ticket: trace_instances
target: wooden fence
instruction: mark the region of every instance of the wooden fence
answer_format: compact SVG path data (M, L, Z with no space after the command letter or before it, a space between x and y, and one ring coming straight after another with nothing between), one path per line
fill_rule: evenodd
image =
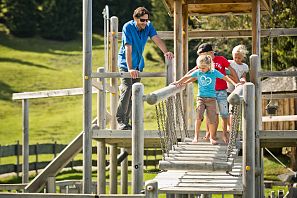
M22 169L22 165L20 159L22 156L22 145L19 144L18 140L17 143L13 145L1 146L0 144L0 174L9 173L15 172L18 176ZM43 161L39 160L40 155L53 155L53 158L68 145L53 143L55 144L37 144L29 146L29 156L35 156L35 160L29 163L29 171L35 170L36 172L41 169L45 168L51 161ZM155 166L156 170L159 161L162 157L162 152L159 148L155 147L156 148L148 148L144 150L144 164L147 169L147 166ZM71 168L78 167L83 165L83 160L72 160L66 167ZM15 156L16 160L16 164L6 164L4 160L7 157L12 157ZM92 147L92 153L95 154L97 153L97 147ZM92 166L97 167L97 161L92 159ZM109 153L109 149L107 147L106 151L107 155ZM110 162L106 161L106 166L108 166ZM131 160L129 160L129 167L131 164ZM50 156L47 158L50 159Z

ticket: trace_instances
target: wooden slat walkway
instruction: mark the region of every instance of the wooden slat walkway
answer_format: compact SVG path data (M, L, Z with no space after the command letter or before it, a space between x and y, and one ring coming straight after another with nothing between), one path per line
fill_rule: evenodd
M207 142L200 142L196 144L188 143L179 143L179 146L174 146L172 151L169 152L169 155L165 154L164 160L160 162L160 169L165 170L165 171L158 174L155 178L158 182L158 186L161 193L182 194L242 194L243 190L241 172L242 174L242 158L237 156L238 152L235 148L232 154L232 156L227 162L227 156L226 154L227 146L223 144L219 145L212 145ZM225 172L228 170L230 174ZM235 175L237 176L232 176L231 174Z

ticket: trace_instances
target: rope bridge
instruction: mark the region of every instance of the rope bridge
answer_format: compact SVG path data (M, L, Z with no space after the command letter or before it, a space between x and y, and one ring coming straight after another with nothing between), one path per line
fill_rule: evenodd
M156 113L156 118L158 126L158 133L160 138L160 142L163 153L163 160L159 162L160 169L166 171L161 173L155 178L158 182L160 190L167 193L191 193L195 194L200 193L210 194L215 193L219 193L242 194L241 167L241 162L234 161L238 154L237 139L240 123L240 104L233 105L232 112L232 122L228 144L213 145L209 142L200 140L198 143L189 142L190 138L189 132L187 127L181 99L182 90L169 86L148 95L147 102L155 105Z

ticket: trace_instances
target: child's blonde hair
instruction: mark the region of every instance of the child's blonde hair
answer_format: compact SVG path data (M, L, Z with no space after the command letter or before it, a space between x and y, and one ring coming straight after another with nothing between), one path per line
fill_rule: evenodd
M199 69L199 66L207 67L209 70L213 70L214 68L214 63L213 65L212 57L210 55L202 54L201 55L200 54L196 60L196 64Z
M241 54L245 59L248 52L245 46L246 45L238 45L234 47L232 51L232 54L234 57L235 53L238 53Z

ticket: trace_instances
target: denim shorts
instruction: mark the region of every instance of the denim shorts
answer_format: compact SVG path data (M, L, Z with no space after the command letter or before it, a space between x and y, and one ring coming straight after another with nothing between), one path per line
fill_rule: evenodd
M225 90L218 90L220 91L216 91L217 104L218 104L220 116L223 118L228 118L229 114L228 110L227 93L227 91Z

